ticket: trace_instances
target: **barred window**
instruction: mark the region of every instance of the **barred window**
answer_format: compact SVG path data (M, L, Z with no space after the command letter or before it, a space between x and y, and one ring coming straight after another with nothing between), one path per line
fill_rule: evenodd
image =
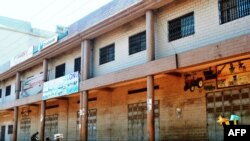
M57 78L61 77L65 75L65 63L57 66L56 65L56 69L55 78Z
M195 33L194 28L194 14L193 12L188 14L187 14L176 19L169 21L168 25L169 33L169 41L177 40L178 39L191 35Z
M6 87L6 91L5 96L9 96L11 93L11 85L10 85Z
M138 52L142 51L146 49L146 31L139 33L130 37L129 38L129 55L131 55Z
M74 62L74 72L77 72L77 70L80 74L81 68L81 57L77 58L76 58Z
M115 58L115 44L110 44L112 45L109 45L100 49L99 54L99 64L101 65L114 60Z
M223 24L234 20L245 16L250 15L250 0L219 0L220 19L220 23Z
M8 134L13 134L13 125L8 125Z

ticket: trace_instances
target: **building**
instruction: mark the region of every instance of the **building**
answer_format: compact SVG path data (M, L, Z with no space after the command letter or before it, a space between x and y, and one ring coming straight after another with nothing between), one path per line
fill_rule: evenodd
M5 49L1 51L0 62L0 73L4 72L10 68L10 60L15 56L23 52L32 46L37 44L42 41L52 36L53 36L54 33L35 28L32 28L31 24L28 22L15 19L8 18L6 17L0 16L0 32L1 44L1 48ZM22 47L19 46L22 45Z
M250 2L245 0L118 0L112 2L74 23L68 28L68 36L43 50L37 55L13 67L9 70L0 74L0 81L7 85L1 85L1 97L8 95L16 98L2 103L0 108L1 140L4 132L8 131L13 134L13 140L28 140L33 133L39 130L39 137L43 140L47 137L53 138L56 133L62 134L65 140L185 140L223 140L223 126L218 124L217 120L220 115L230 118L231 113L240 116L239 124L249 124L250 110L250 76L249 72L250 66L249 54L250 50ZM5 122L9 124L7 130Z

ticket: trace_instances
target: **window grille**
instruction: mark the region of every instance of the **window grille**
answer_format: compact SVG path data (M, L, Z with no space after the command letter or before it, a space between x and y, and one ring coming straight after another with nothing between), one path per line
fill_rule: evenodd
M100 65L107 63L114 60L115 58L115 46L116 45L113 44L109 45L100 49L99 60Z
M191 35L195 33L194 28L194 14L193 12L188 14L187 14L176 19L169 21L168 25L169 27L168 26L169 32L169 41L173 41L187 36Z
M237 19L248 15L250 14L250 0L221 0L219 1L220 19L220 23L223 24Z
M139 33L130 37L129 38L129 55L131 55L141 51L146 50L146 31Z

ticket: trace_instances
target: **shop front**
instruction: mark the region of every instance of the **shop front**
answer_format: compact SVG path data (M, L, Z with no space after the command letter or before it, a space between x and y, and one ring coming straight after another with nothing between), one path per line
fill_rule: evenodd
M216 66L216 79L211 82L204 87L208 90L206 93L207 116L208 130L208 134L209 140L223 140L223 126L218 123L218 117L220 116L229 120L232 120L231 117L233 115L239 116L238 124L243 125L249 125L250 123L250 83L250 59L245 59L241 60L238 60L221 64Z

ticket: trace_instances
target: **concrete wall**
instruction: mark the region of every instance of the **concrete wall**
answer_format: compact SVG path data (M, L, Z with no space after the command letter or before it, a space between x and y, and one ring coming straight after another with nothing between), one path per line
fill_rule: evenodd
M176 2L165 7L160 8L159 12L157 14L157 22L156 27L157 25L156 36L156 58L160 58L168 56L172 54L177 53L184 52L193 49L205 46L206 45L214 43L228 39L242 35L250 33L250 29L249 24L250 20L250 16L247 16L224 24L220 24L219 20L220 20L219 14L218 1L216 0L183 0L185 1ZM190 12L194 12L195 33L193 35L169 42L168 39L168 21L172 20Z
M207 140L207 130L205 93L202 89L196 89L195 92L184 92L183 88L184 86L184 77L177 77L168 75L155 79L155 85L159 85L159 89L155 91L155 100L160 100L160 136L161 140ZM100 91L96 92L97 100L96 106L97 108L97 140L128 140L128 104L130 104L142 102L146 102L146 92L128 95L128 90L132 90L146 87L146 82L142 81L127 85L114 88L112 91ZM182 112L180 118L177 117L176 112L176 108L180 108Z
M60 54L60 55L53 58L49 60L49 66L48 64L49 74L49 80L53 80L55 77L55 70L56 66L60 65L64 63L65 63L65 74L68 74L74 72L74 60L82 55L80 55L81 50L80 46L78 47L73 48L75 49L70 50L67 52Z
M156 39L155 43L156 47L156 57L157 59L165 57L171 55L175 53L179 53L183 52L208 45L214 43L235 37L246 34L250 33L250 27L247 25L250 21L250 15L224 24L220 24L219 19L220 21L218 5L218 1L206 0L199 0L195 1L189 0L179 2L175 2L167 6L161 8L155 12L155 35ZM128 55L128 37L145 30L145 16L124 25L99 37L95 39L94 46L94 76L98 76L133 66L147 62L146 61L146 50L132 55ZM168 39L168 22L174 19L191 12L194 12L195 33L189 36L169 42ZM115 45L115 60L101 65L99 65L99 52L100 48L101 48L114 43Z
M160 139L163 140L207 140L207 135L206 102L205 91L202 89L197 89L193 92L183 90L184 84L184 77L179 77L168 75L162 75L155 78L155 85L159 85L159 89L155 90L155 100L159 100L160 104L159 106L160 112ZM145 79L138 81L113 87L110 89L102 89L90 92L89 98L97 98L97 100L89 102L89 109L97 108L97 127L96 140L128 140L128 104L146 102L146 91L134 94L128 94L128 91L147 87ZM79 109L79 93L70 96L68 100L49 100L47 103L47 107L58 105L58 107L54 108L46 109L46 115L57 114L59 115L58 122L58 133L64 134L64 138L70 140L75 139L79 139L77 128L77 112ZM31 122L31 128L30 133L34 133L40 129L40 106L34 106L29 106L32 112L30 112ZM180 118L177 117L176 112L177 107L181 109L181 113ZM22 107L19 107L19 127L20 125L21 112ZM9 121L1 117L0 120ZM20 136L20 131L17 132Z
M28 69L28 70L23 71L21 74L21 81L33 76L37 75L43 72L43 67L42 63L40 64Z
M132 55L129 55L129 37L143 31L145 31L145 18L140 18L136 20L118 28L99 37L95 39L94 46L94 76L98 76L112 72L123 69L129 67L144 63L146 62L146 50L136 53ZM114 43L115 45L115 60L101 65L99 65L99 50L103 47Z
M30 140L31 136L38 131L39 133L40 127L40 109L39 105L36 105L32 106L25 106L19 107L18 118L18 136L18 140L21 141ZM30 124L27 123L20 123L22 122L20 121L24 122L25 120L26 119L30 119ZM29 131L28 133L27 127L25 130L24 128L25 124L26 124L26 127L30 125ZM27 113L27 110L31 110L29 111Z
M15 93L15 81L16 81L15 77L16 76L12 77L4 81L2 81L0 86L2 87L0 87L2 90L2 98L0 98L0 102L1 104L9 102L13 102L14 101L16 96ZM11 85L11 94L7 96L5 96L6 92L6 87L8 86Z
M14 124L13 121L13 113L10 112L10 113L2 115L1 114L0 123L0 133L4 131L1 131L1 127L4 126L5 126L5 137L6 141L8 141L12 140L13 136L13 134L8 134L8 127L9 125L13 125ZM1 140L1 135L0 138Z

